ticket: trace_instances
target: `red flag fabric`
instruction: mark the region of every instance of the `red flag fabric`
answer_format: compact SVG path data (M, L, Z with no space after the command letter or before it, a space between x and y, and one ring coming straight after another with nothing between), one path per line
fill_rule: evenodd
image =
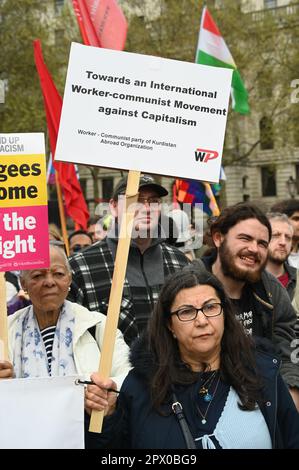
M73 6L80 29L84 44L98 47L102 47L110 49L120 50L124 49L128 27L126 19L121 9L115 0L72 0Z
M56 146L59 125L62 106L62 99L58 92L50 74L43 59L41 45L39 40L34 40L34 55L36 67L39 75L40 83L43 95L48 129L49 133L50 147L53 158L53 164L58 173L60 183L63 193L67 214L75 221L76 225L85 230L87 229L87 222L89 218L89 213L82 191L80 184L77 177L74 165L70 163L56 162L54 161Z

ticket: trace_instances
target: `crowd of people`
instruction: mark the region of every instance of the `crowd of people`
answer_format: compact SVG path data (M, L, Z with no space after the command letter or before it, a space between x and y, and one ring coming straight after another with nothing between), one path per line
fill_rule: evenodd
M125 205L126 177L115 186L110 203L111 214L96 221L91 220L87 231L77 230L69 235L70 257L66 257L63 240L55 227L49 228L50 268L12 273L17 279L10 292L27 300L23 308L9 312L9 361L0 361L0 379L70 375L77 374L92 382L85 390L85 442L87 448L176 449L299 448L299 363L296 338L299 307L299 286L295 262L299 239L299 201L277 203L267 215L255 205L248 202L225 208L218 217L211 220L205 238L210 245L200 259L190 246L191 228L185 214L176 209L166 215L172 222L171 233L165 233L161 221L161 204L168 191L148 174L140 177L138 199L135 214L110 378L101 377L97 371L100 358L119 233ZM88 433L89 416L92 409L105 411L103 434Z

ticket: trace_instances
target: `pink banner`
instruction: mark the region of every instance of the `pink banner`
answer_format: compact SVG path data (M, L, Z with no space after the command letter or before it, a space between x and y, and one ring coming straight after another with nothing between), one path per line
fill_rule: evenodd
M48 208L46 204L39 206L0 208L0 271L22 270L29 269L45 268L49 266L49 245L48 222Z

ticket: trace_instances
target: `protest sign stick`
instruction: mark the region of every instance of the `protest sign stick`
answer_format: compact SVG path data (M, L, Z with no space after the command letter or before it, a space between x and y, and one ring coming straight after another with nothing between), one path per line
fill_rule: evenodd
M126 272L129 250L131 239L131 233L135 210L135 203L137 202L140 173L139 171L129 171L126 192L126 208L122 218L120 233L116 254L115 263L109 300L108 310L100 361L99 372L102 378L109 378L111 369L116 334L123 291L123 286ZM104 415L104 412L92 410L89 431L99 433L101 432Z
M6 283L4 275L4 272L0 272L0 360L8 360L8 334L7 317L6 294Z
M67 256L69 256L69 249L68 236L66 227L66 223L64 209L63 204L62 193L59 181L58 173L55 169L55 176L57 195L58 203L60 219L61 224L62 234L65 246Z

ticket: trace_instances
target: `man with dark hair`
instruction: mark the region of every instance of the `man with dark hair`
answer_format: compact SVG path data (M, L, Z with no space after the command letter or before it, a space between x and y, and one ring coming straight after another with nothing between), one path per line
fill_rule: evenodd
M138 203L136 208L132 233L132 239L129 254L119 320L119 328L124 335L125 340L129 344L142 332L152 311L165 278L170 274L181 268L189 262L184 254L176 248L165 243L165 239L159 236L159 221L161 210L161 197L166 196L168 193L166 189L155 181L151 176L143 175L140 179L139 186ZM92 246L70 258L70 263L73 273L73 282L71 299L89 309L107 313L117 245L118 241L118 231L124 208L127 179L123 178L116 186L110 204L110 208L114 221L105 239L100 242L96 242Z
M223 210L219 217L211 223L210 228L213 241L216 248L210 256L202 259L207 269L213 272L223 284L227 293L235 307L237 314L247 333L259 337L266 338L272 342L282 359L282 365L281 372L290 390L297 407L299 410L299 365L291 362L291 344L295 337L294 329L296 320L296 315L286 291L273 275L264 270L267 262L268 247L272 234L271 225L265 214L257 207L249 203L240 203Z
M299 200L293 199L284 200L279 202L272 206L271 212L279 212L287 215L293 227L293 231L292 247L290 255L289 253L288 261L290 265L298 269L299 269Z
M70 254L71 255L82 250L87 247L91 245L92 245L93 241L92 236L84 230L76 230L70 234L68 238Z

